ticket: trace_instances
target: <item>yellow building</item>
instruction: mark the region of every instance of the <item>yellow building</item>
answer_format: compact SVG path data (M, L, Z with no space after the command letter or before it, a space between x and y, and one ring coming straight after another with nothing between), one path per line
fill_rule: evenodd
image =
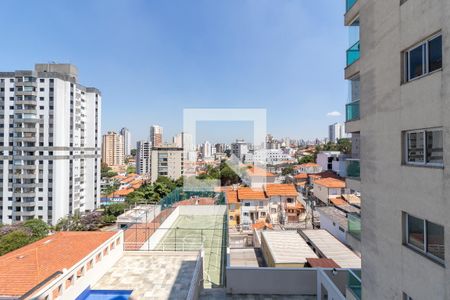
M229 190L225 192L226 200L228 211L228 223L230 227L234 227L235 226L240 225L240 203L237 196L237 191L235 190Z

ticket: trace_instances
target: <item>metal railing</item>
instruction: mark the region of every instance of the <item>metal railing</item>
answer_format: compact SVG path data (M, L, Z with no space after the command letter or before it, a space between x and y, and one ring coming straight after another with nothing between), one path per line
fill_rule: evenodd
M346 160L347 164L347 177L354 178L360 178L360 160L358 159L348 159Z
M360 215L356 214L348 214L347 219L348 229L348 233L352 236L359 240L361 240L361 220Z
M359 100L346 104L346 121L352 121L360 119L360 101Z
M353 270L348 270L348 274L349 274L348 278L348 282L347 286L348 288L352 293L355 297L357 299L362 299L361 279L361 270L357 270L355 269Z
M360 41L357 42L347 50L346 54L347 58L347 66L349 66L358 60L359 60L360 56Z
M346 12L347 12L354 6L357 1L358 0L346 0Z

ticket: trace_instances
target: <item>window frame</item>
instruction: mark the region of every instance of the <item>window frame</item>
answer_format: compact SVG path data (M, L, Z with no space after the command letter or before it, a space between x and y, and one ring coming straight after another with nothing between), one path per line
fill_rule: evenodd
M440 163L427 162L427 133L432 132L440 131L442 134L442 139L444 139L444 132L442 127L433 127L431 128L417 129L411 130L407 130L403 131L403 164L405 165L418 166L427 167L431 167L444 168L444 161ZM410 133L423 133L423 162L419 162L409 161L409 137L408 139Z
M404 219L404 233L403 244L407 247L436 262L445 267L445 253L444 255L444 259L436 256L427 250L428 248L428 224L431 223L444 228L444 248L445 246L445 227L439 224L417 216L403 211ZM423 240L424 244L423 249L414 245L409 242L409 216L413 217L417 219L422 220L423 224L424 232L424 238Z
M442 32L440 31L427 38L420 42L413 45L402 52L403 64L403 83L407 83L424 77L425 76L432 74L436 72L442 71L443 66L437 69L430 72L429 69L429 42L441 36L442 40ZM419 76L410 79L410 53L420 47L423 47L422 58L422 64L423 62L422 70L422 74ZM443 53L443 48L442 51L442 57L444 56Z

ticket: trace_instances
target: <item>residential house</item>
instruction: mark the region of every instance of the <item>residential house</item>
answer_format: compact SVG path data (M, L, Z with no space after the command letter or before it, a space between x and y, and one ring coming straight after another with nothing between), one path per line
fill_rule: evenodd
M274 183L276 178L276 175L270 172L269 172L263 168L255 166L249 166L246 171L246 173L244 176L243 180L245 183L253 188L261 188L266 184Z
M339 179L333 178L325 178L321 179L314 180L313 191L314 196L326 205L330 205L330 198L337 197L345 193L345 189L346 185L345 181Z
M241 203L241 223L244 225L248 225L256 223L258 221L262 221L267 219L268 215L268 199L263 189L255 189L248 187L242 187L237 190L238 201Z
M225 193L228 215L228 223L229 227L234 227L241 224L241 215L240 202L238 198L237 190L233 189L228 189L230 190L225 191Z
M298 201L298 193L294 185L295 184L267 184L265 187L266 194L269 199L269 205L270 219L271 223L276 224L290 222L295 222L295 215L301 212L304 208L297 205ZM289 213L290 219L286 214L286 210L289 205L289 210L295 210Z
M332 170L333 168L333 161L338 161L341 154L341 152L339 151L322 151L317 154L316 162L321 166L323 170Z

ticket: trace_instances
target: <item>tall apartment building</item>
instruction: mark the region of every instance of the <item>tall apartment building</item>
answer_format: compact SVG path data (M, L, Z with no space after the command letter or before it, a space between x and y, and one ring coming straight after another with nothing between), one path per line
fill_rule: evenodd
M450 299L450 225L449 221L450 207L450 172L446 165L450 163L450 101L450 56L447 52L450 48L450 2L446 0L402 0L396 1L348 0L344 23L349 27L354 38L347 52L347 65L344 75L351 85L350 100L346 110L346 129L357 142L358 148L353 148L354 164L360 162L360 179L355 176L347 183L352 189L361 189L362 213L361 253L363 261L362 278L362 294L364 299Z
M36 64L34 70L6 72L0 72L0 142L1 158L0 187L1 191L0 214L0 222L6 224L37 218L54 225L62 217L77 212L91 211L97 207L100 194L100 153L99 136L101 120L101 93L95 88L85 87L78 83L77 75L78 71L74 65L66 64Z
M130 131L126 128L122 128L120 131L121 136L122 134L123 140L123 146L124 150L123 151L125 156L127 156L131 155L131 135Z
M183 176L184 165L184 161L183 148L169 147L161 146L163 147L153 147L151 153L151 181L154 182L160 176L165 176L175 180Z
M236 140L234 144L233 142L231 145L231 153L235 155L237 157L242 161L245 159L245 155L249 152L249 147L247 143L243 140Z
M182 132L174 136L173 140L173 144L177 147L179 148L183 148L186 151L194 151L195 149L194 145L193 144L193 137L191 134L184 132Z
M102 150L102 162L109 166L124 165L124 144L122 135L115 132L109 132L103 135Z
M161 126L157 125L152 125L150 128L150 142L152 143L152 147L158 147L162 145L163 143L163 129Z
M213 156L212 145L210 142L206 141L202 144L201 148L201 152L202 156L203 159L207 158L211 158Z
M148 174L150 173L151 159L151 146L150 142L146 141L139 141L137 142L136 155L136 170L137 174L143 175Z
M329 131L328 138L329 136L329 141L335 143L340 139L347 138L348 136L345 131L345 124L343 123L335 123L331 125L329 125Z

